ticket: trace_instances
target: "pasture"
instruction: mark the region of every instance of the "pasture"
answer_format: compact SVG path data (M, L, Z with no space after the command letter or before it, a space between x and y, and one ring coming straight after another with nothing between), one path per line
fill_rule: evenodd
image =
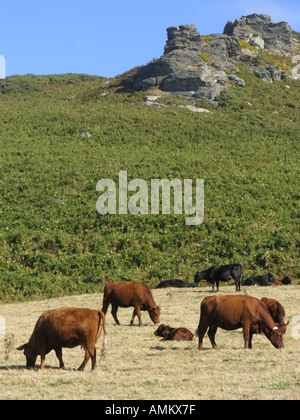
M245 350L241 329L229 332L218 329L216 339L219 349L214 351L211 347L207 334L204 338L204 352L198 352L197 341L185 342L164 342L154 335L157 326L152 323L147 312L142 312L143 327L129 326L132 308L125 309L119 308L118 315L121 325L115 325L109 307L106 318L108 341L106 358L100 361L103 334L97 344L97 370L91 371L90 361L82 373L76 370L83 360L84 352L79 347L72 349L62 349L66 370L58 370L58 361L53 351L46 356L46 367L44 371L25 369L25 358L22 352L17 351L16 347L28 341L38 316L46 310L67 306L102 308L102 294L90 294L23 303L4 304L0 305L0 315L5 316L7 338L14 331L14 341L8 349L9 358L5 361L5 342L0 340L0 399L99 399L103 400L124 399L148 400L213 399L300 399L300 357L299 350L300 340L294 339L297 324L292 323L293 318L300 314L300 285L291 285L281 287L254 287L242 288L241 293L260 298L265 296L275 298L283 304L286 312L286 320L291 321L284 339L285 347L282 351L275 349L264 335L255 335L253 339L253 350ZM161 289L153 290L154 300L163 308L160 321L173 327L185 327L194 332L199 322L201 300L210 294L210 288L200 283L200 287L192 289ZM234 286L221 284L219 294L234 294ZM39 367L40 358L36 359Z

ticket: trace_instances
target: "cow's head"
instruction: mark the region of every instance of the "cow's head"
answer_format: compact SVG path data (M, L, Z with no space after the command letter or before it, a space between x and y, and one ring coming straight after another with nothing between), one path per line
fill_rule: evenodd
M264 332L266 336L271 342L275 348L280 349L280 348L284 348L283 337L282 326L279 326L277 323L276 326L274 326L272 330L264 331Z
M201 272L197 271L195 275L194 280L195 283L199 283L200 281L201 280L205 278L203 272Z
M284 277L281 282L282 282L282 284L286 285L291 284L293 283L292 279L290 275L288 275L284 276Z
M163 324L162 323L154 333L154 335L162 337L164 337L169 334L170 330L170 327L166 325Z
M26 367L34 367L35 365L36 359L38 355L38 353L32 349L28 342L17 348L17 350L24 350L24 354L26 358Z
M161 308L159 306L155 306L151 309L149 309L149 315L151 319L155 324L159 323L159 320L161 312Z

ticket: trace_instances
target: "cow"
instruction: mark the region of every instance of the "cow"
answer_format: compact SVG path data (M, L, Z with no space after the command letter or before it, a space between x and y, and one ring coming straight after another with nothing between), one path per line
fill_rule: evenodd
M273 275L269 273L265 275L253 276L250 277L245 280L242 281L242 285L245 286L257 286L255 285L262 286L267 286L271 283L274 283L275 279Z
M133 325L135 316L137 315L139 322L139 326L143 326L141 318L141 311L148 311L150 318L155 324L159 323L159 319L161 311L160 307L156 305L152 295L151 289L146 285L128 281L123 282L115 282L107 284L104 289L103 304L102 311L106 314L109 304L112 304L112 315L117 325L121 325L117 317L117 313L118 307L123 307L125 308L133 306L134 309L130 324Z
M241 276L243 272L242 264L230 264L228 265L221 265L213 266L206 270L199 272L198 270L194 279L195 283L199 283L203 279L207 280L208 282L212 284L212 292L214 292L214 288L215 282L217 287L217 293L219 290L219 281L229 281L231 277L234 279L236 287L236 292L240 291L240 282Z
M203 337L209 327L208 335L212 345L213 349L217 348L215 337L218 327L227 330L234 330L243 327L244 343L246 349L252 348L252 335L262 331L271 342L275 348L279 349L284 347L283 338L283 333L271 316L265 304L260 300L256 298L248 296L228 295L230 296L212 296L204 298L201 304L201 312L199 324L197 329L195 335L199 337L199 342L198 349L203 351Z
M169 326L163 324L162 323L154 333L154 335L161 337L163 337L163 341L168 341L166 340L175 341L192 341L194 337L194 336L191 331L185 328L173 328Z
M185 282L185 281L179 279L175 279L173 280L167 280L160 282L157 286L156 284L155 289L161 288L174 287L180 288L184 288L189 287L187 288L194 287L198 287L198 285L194 283Z
M267 307L268 310L275 323L276 323L283 333L284 334L289 323L285 323L285 311L282 305L277 300L269 298L263 297L261 300Z
M37 321L32 334L28 342L17 348L17 350L23 350L26 357L26 367L34 367L35 365L37 356L40 355L41 359L40 369L44 369L45 365L45 356L52 350L54 350L59 361L59 368L65 369L62 357L62 348L72 348L81 345L85 351L85 356L84 360L78 369L79 371L83 371L89 359L91 358L92 366L92 370L96 368L96 350L95 346L103 328L104 338L102 350L105 351L106 343L105 316L102 311L85 308L75 308L69 307L51 310L43 313Z
M292 278L290 275L287 275L282 278L276 279L272 282L268 282L267 286L279 286L291 284L293 283Z

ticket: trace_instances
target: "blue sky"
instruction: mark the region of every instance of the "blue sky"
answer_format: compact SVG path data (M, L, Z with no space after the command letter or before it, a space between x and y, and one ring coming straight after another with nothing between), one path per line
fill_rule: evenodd
M0 0L0 55L4 56L6 61L6 75L31 73L35 74L82 73L113 77L138 65L144 64L162 55L166 37L166 28L170 26L194 23L202 35L213 33L222 33L227 21L252 13L264 13L270 15L274 22L287 21L293 29L300 32L300 0L214 0L152 0L148 1L138 0L87 0L83 1L71 0Z

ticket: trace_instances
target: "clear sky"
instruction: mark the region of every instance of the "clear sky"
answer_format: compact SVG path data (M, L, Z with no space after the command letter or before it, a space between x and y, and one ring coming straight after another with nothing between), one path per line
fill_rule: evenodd
M0 0L0 55L4 56L6 61L6 75L31 73L36 74L81 73L112 77L136 66L144 64L162 55L166 37L166 28L173 25L194 24L202 35L213 33L222 33L228 20L254 13L269 14L274 22L287 21L293 29L300 32L300 0L148 0L87 0L83 1L73 0Z

